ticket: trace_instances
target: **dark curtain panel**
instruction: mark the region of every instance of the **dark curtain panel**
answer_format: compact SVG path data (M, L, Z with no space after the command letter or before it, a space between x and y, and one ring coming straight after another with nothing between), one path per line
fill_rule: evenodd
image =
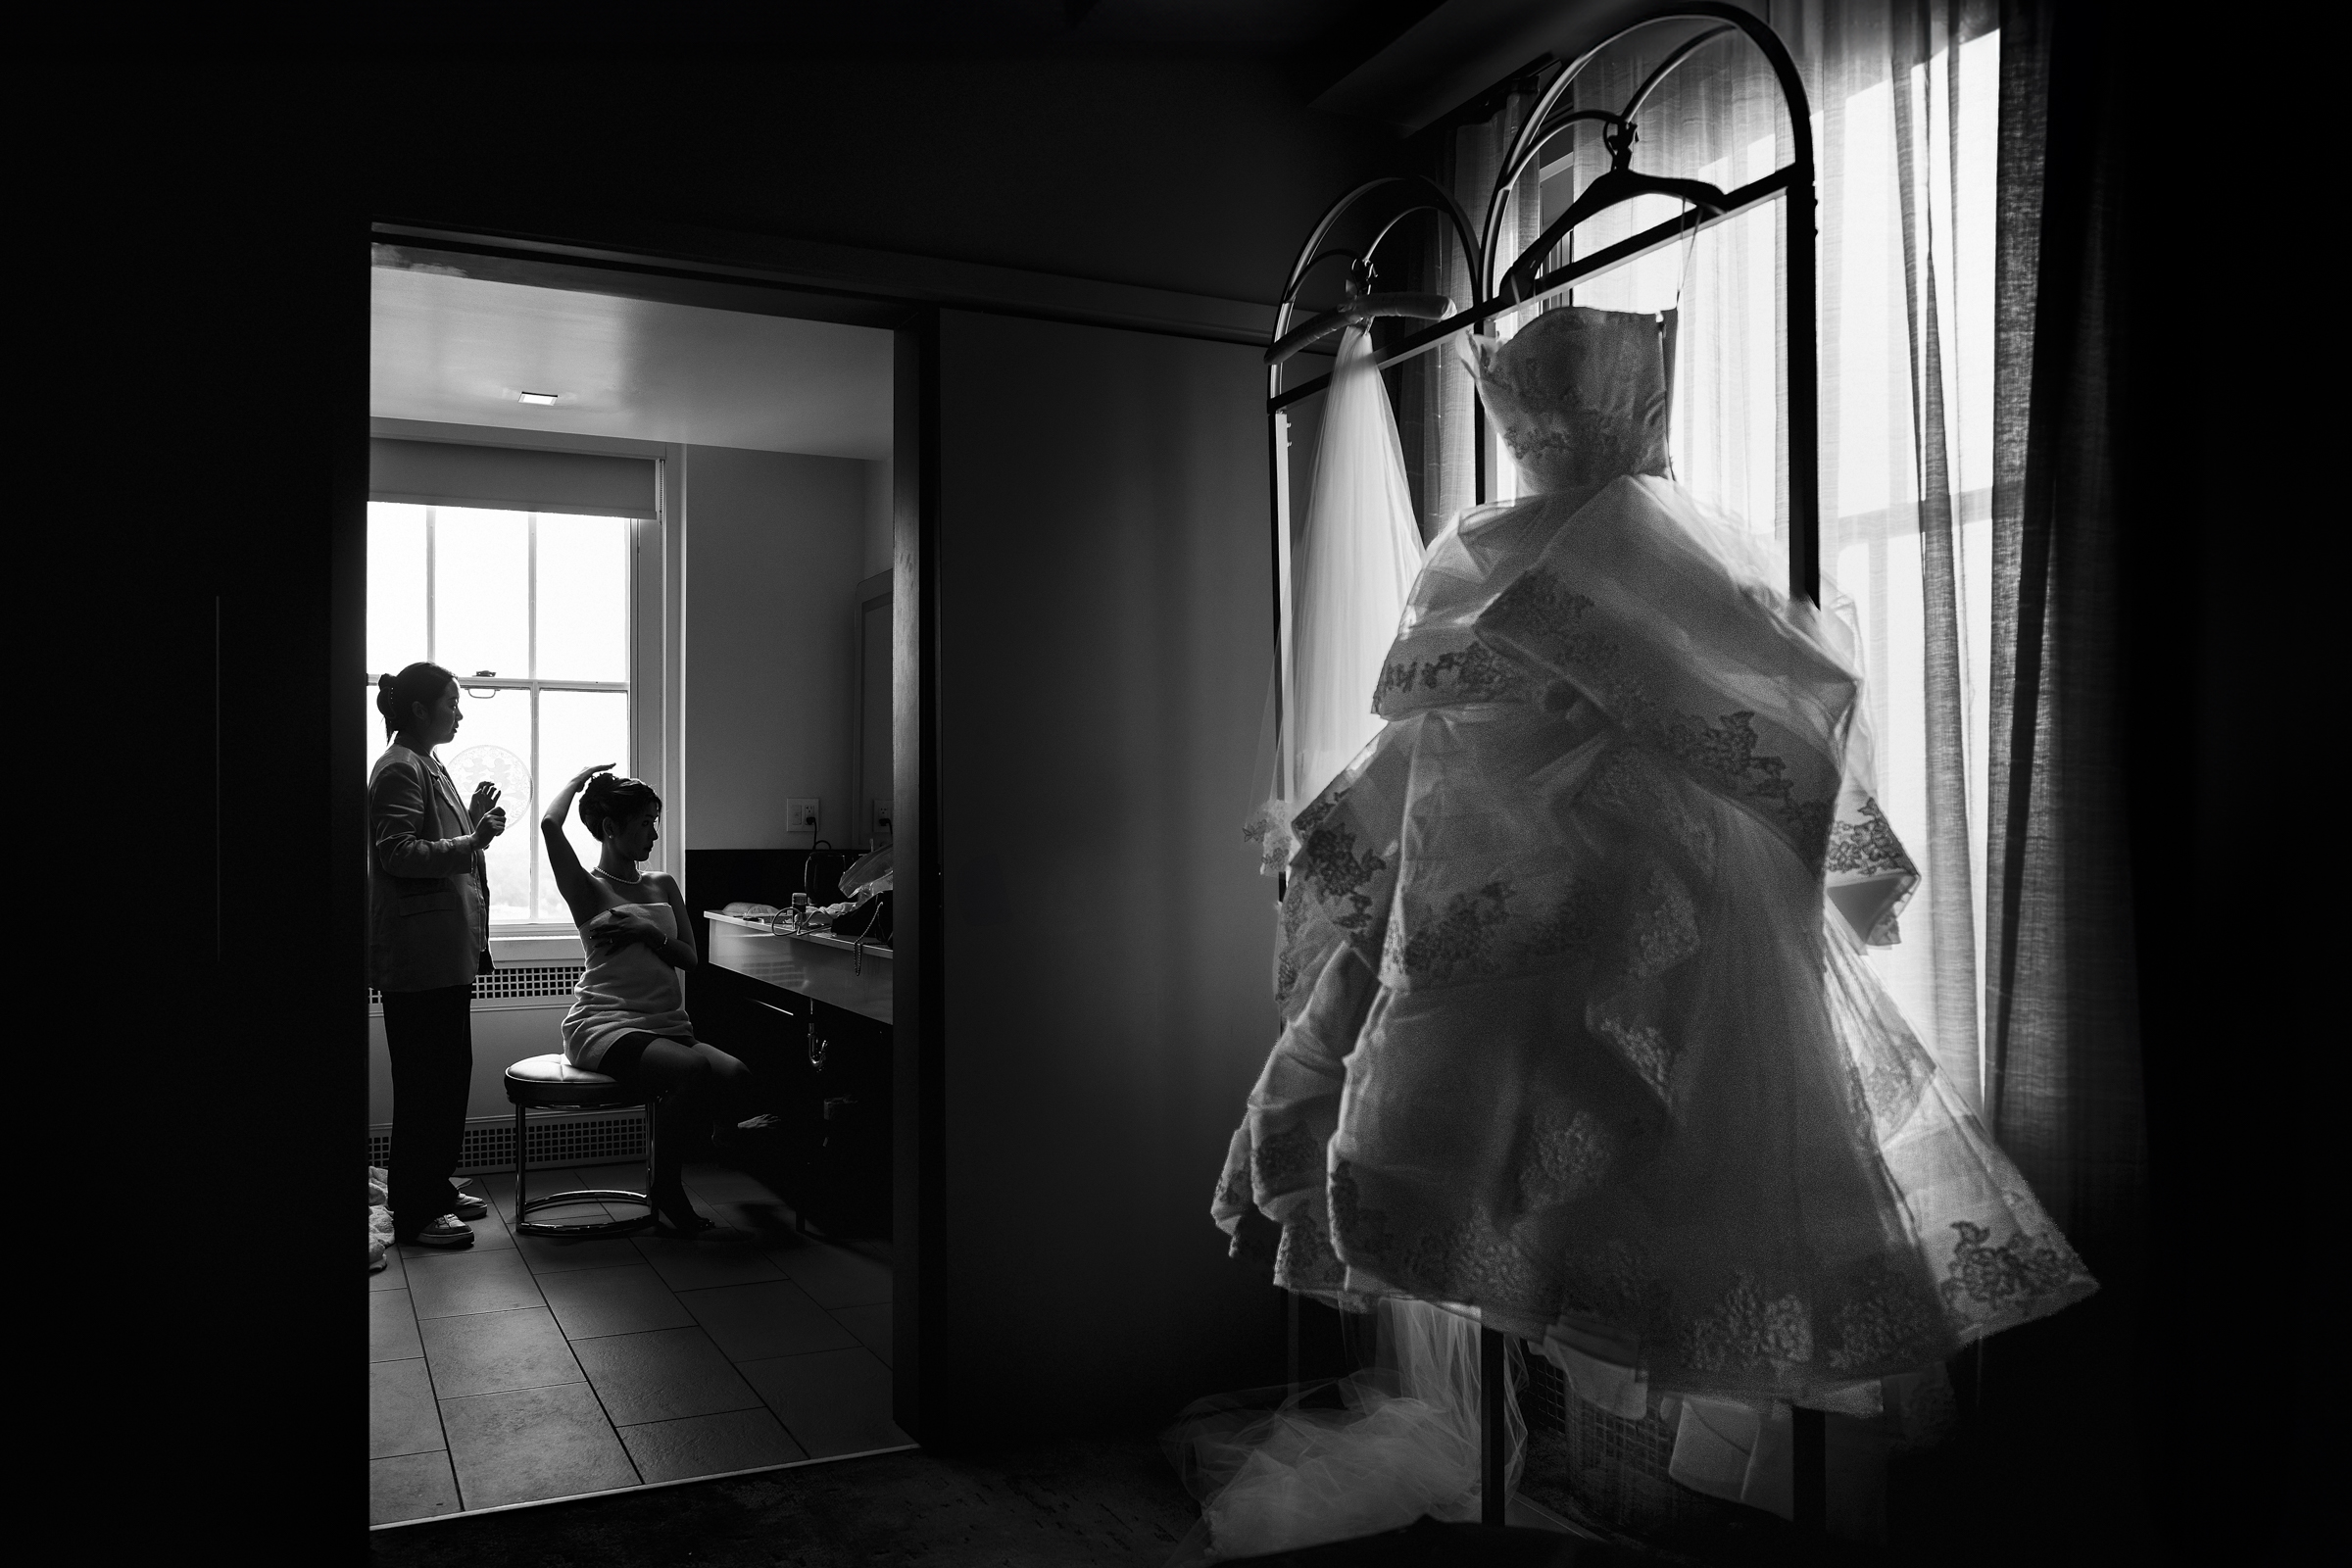
M2166 1153L2150 1141L2160 1095L2193 1097L2220 1064L2195 1025L2210 964L2180 941L2193 894L2198 659L2189 588L2197 571L2194 447L2183 416L2190 325L2161 301L2151 243L2162 232L2163 74L2150 68L2197 45L2173 15L2062 0L2002 0L1993 566L1985 967L1986 1115L1992 1129L2102 1282L2102 1295L2063 1315L1981 1346L1970 1390L1980 1401L1973 1498L2005 1498L2004 1539L2031 1543L2022 1560L2167 1560L2220 1517L2223 1537L2257 1557L2264 1499L2216 1493L2232 1438L2201 1418L2217 1398L2192 1350L2220 1326L2209 1308L2260 1284L2239 1272L2255 1258L2232 1247L2193 1308L2152 1239L2164 1179L2160 1156L2219 1173L2241 1155L2217 1140Z
M2123 580L2114 432L2111 259L2116 230L2115 149L2100 145L2097 13L2039 0L2010 0L2003 12L1996 325L1993 660L1988 845L1987 1034L1990 1126L2055 1217L2102 1278L2135 1265L2147 1179L2128 804L2123 763Z

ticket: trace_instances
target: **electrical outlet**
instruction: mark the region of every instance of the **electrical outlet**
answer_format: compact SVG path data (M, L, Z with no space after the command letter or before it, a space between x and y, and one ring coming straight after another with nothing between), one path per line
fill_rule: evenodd
M887 838L892 836L893 802L886 799L874 799L869 802L870 813L870 833L879 837Z
M787 807L788 831L816 833L819 822L819 800L815 798L788 798Z

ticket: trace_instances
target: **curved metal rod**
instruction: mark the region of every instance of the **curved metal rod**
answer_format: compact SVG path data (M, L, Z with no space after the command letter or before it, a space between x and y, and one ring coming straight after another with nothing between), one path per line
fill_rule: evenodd
M1564 214L1549 225L1511 264L1496 287L1496 297L1521 300L1539 266L1571 229L1598 212L1650 193L1679 199L1702 216L1720 216L1728 210L1729 200L1718 187L1699 181L1641 175L1630 171L1623 162L1624 144L1613 144L1620 160L1587 185Z
M1632 120L1649 95L1665 76L1680 66L1690 55L1703 45L1734 30L1729 24L1707 29L1695 35L1677 48L1641 85L1630 99L1622 114L1628 120Z
M1439 294L1399 293L1355 296L1348 303L1309 319L1281 338L1265 351L1265 363L1278 366L1312 344L1350 323L1380 318L1399 318L1429 321L1441 320L1454 313L1451 298Z
M1557 126L1548 124L1551 108L1594 58L1623 39L1643 28L1679 21L1704 21L1722 24L1743 33L1772 67L1791 122L1792 166L1801 169L1806 186L1812 183L1813 158L1810 123L1802 82L1785 46L1769 25L1743 9L1716 0L1685 0L1681 3L1632 24L1596 43L1563 68L1542 94L1501 164L1514 183L1527 159ZM1504 207L1511 187L1499 179L1491 194L1482 238L1490 269L1494 265ZM1669 64L1678 66L1695 44L1721 34L1718 27L1688 43ZM1635 97L1638 105L1667 69L1663 64Z
M1382 176L1356 187L1328 209L1299 252L1278 306L1273 337L1277 341L1289 332L1296 305L1295 294L1305 273L1323 258L1322 242L1345 213L1370 193L1388 185L1400 183L1426 185L1449 221L1469 263L1474 305L1486 299L1486 268L1483 255L1472 236L1466 216L1452 196L1424 174Z
M1491 195L1483 243L1486 255L1491 259L1499 240L1501 207L1494 195L1516 185L1527 165L1539 155L1543 146L1552 135L1583 120L1612 124L1621 118L1606 110L1575 110L1554 115L1538 123L1536 135L1525 139L1525 145L1498 172L1494 191Z
M1317 256L1300 269L1281 297L1280 303L1290 303L1295 299L1297 291L1316 266L1335 258L1344 258L1351 262L1362 262L1365 258L1359 254L1342 247L1335 246Z
M1384 351L1379 366L1383 370L1425 352L1454 333L1474 329L1494 317L1576 285L1586 277L1597 275L1685 239L1694 229L1700 230L1751 209L1788 189L1792 183L1785 168L1727 194L1724 214L1697 218L1687 212L1539 276L1528 285L1525 297L1515 302L1498 297L1458 312L1422 330L1409 334ZM1268 400L1270 413L1328 389L1332 376L1327 372L1291 387Z

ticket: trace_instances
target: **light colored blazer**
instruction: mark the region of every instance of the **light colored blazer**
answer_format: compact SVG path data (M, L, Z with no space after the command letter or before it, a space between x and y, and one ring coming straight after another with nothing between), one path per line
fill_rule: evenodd
M453 784L421 756L398 744L389 746L371 769L368 785L369 984L380 991L419 991L467 984L476 976L488 952L487 884L483 858L474 845L466 808Z

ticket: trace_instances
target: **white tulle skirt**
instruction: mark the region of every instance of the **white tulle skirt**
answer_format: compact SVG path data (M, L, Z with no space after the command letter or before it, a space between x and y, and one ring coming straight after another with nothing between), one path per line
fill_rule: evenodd
M1279 1389L1203 1400L1187 1409L1163 1441L1202 1509L1200 1524L1172 1559L1172 1566L1253 1556L1399 1529L1425 1516L1446 1520L1476 1520L1482 1507L1478 1323L1467 1315L1433 1304L1398 1298L1379 1308L1384 1365L1287 1394ZM1515 1488L1523 1459L1524 1426L1514 1400L1505 1407L1510 1444L1506 1480Z

